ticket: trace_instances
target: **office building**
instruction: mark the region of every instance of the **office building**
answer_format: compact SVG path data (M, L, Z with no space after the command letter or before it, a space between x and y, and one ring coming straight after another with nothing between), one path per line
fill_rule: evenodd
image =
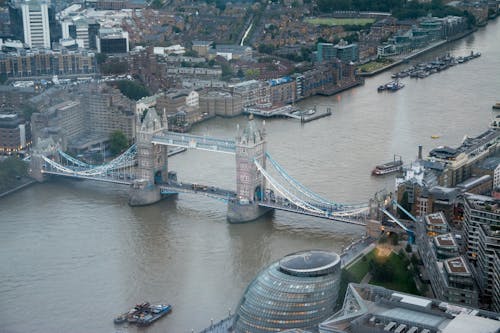
M465 258L459 256L459 245L453 233L446 233L449 229L447 222L442 213L435 213L424 216L425 224L421 223L417 223L416 230L418 250L433 290L434 294L438 299L452 303L458 303L476 307L478 306L478 299L479 291L475 280L468 262Z
M20 6L22 13L23 26L24 42L31 48L41 48L50 49L51 45L49 21L48 4L45 0L31 0L22 2Z
M98 36L96 38L96 43L97 49L99 53L115 54L120 53L129 53L129 39L128 32L124 31L120 28L100 28Z
M498 265L497 255L500 250L500 225L479 224L478 231L479 236L478 241L477 271L479 277L478 281L482 292L482 299L485 304L492 304L493 298L499 296L495 294L495 283L498 283L499 276L498 275L499 268L494 266Z
M378 333L382 332L407 333L455 333L459 332L476 333L498 332L500 328L499 314L467 306L451 304L438 300L415 296L368 284L352 284L348 285L342 309L319 326L319 333Z
M479 252L479 231L480 225L485 225L486 227L500 229L500 207L497 200L491 197L471 194L465 194L464 199L464 210L463 225L467 255L470 260L477 260Z
M254 333L275 332L290 329L316 330L319 324L333 314L337 299L340 283L340 256L335 253L319 250L309 250L288 255L273 264L258 274L248 287L237 308L233 326L236 333L250 332Z
M17 114L12 113L10 114L0 114L0 154L4 154L8 155L22 151L31 145L31 137L30 124Z

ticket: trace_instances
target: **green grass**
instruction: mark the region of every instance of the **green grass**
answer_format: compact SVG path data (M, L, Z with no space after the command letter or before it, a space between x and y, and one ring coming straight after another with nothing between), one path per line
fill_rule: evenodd
M338 307L342 304L344 298L348 283L353 282L358 284L369 271L370 263L372 260L378 265L387 265L392 277L391 281L378 281L372 277L369 283L397 291L418 295L420 294L413 280L412 272L407 270L406 264L404 258L392 252L388 257L379 257L376 255L377 249L375 249L365 255L365 259L361 258L347 269L342 269L340 289L339 292Z
M386 66L392 63L393 61L394 60L390 59L387 58L382 61L372 61L362 65L358 66L358 68L361 72L365 72L368 73L377 70Z
M369 18L310 18L305 20L306 23L317 25L340 26L347 25L366 25L375 22L375 19Z
M408 293L412 294L421 295L417 288L413 279L412 271L408 270L403 260L405 259L394 253L391 253L386 262L389 268L392 273L392 277L391 281L378 281L372 278L370 282L372 284L381 286L390 289L394 290ZM379 261L376 257L375 262Z
M373 250L368 253L365 255L366 261L362 258L358 260L355 264L351 265L347 270L348 271L350 276L353 280L349 282L354 282L359 283L368 272L369 268L369 261L375 257L375 250Z

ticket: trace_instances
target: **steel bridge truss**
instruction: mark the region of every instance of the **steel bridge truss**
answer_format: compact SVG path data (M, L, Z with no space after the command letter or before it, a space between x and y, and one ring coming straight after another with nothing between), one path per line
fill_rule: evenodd
M107 163L100 165L92 165L79 160L59 150L58 153L61 158L61 164L43 155L39 155L45 162L45 166L42 172L45 173L61 175L85 179L91 179L105 181L113 181L109 178L118 178L118 180L113 182L129 184L135 176L131 170L134 166L136 162L136 146L133 145L119 156Z
M292 177L268 154L266 154L277 175L276 177L270 174L270 170L266 170L258 161L254 160L255 165L259 171L264 177L273 190L267 189L263 198L259 203L259 205L323 218L359 225L365 225L365 220L368 209L368 205L354 204L342 204L330 201L313 192L297 181Z

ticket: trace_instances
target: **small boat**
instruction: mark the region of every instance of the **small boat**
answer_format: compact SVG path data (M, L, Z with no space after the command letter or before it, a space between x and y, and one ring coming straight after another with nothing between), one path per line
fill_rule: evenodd
M433 139L437 139L441 137L438 135L431 135L432 140Z
M498 102L496 103L491 107L494 109L500 109L500 102Z

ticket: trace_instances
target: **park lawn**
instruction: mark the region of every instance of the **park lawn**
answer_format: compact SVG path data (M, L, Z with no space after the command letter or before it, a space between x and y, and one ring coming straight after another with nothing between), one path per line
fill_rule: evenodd
M374 249L365 255L365 260L362 258L348 268L349 275L352 280L348 282L354 282L359 283L368 272L369 270L369 261L375 257L375 253L373 252L377 249Z
M358 70L362 72L369 73L384 67L392 63L394 61L391 59L387 59L387 58L383 60L385 61L372 61L362 65L358 66Z
M373 278L368 283L381 286L389 289L412 294L421 295L417 288L413 279L413 275L411 271L405 266L404 261L402 257L395 253L391 253L387 260L390 269L393 273L393 279L390 281L378 281Z
M347 25L366 25L375 22L375 19L371 18L310 18L305 20L306 23L317 25L340 26Z

